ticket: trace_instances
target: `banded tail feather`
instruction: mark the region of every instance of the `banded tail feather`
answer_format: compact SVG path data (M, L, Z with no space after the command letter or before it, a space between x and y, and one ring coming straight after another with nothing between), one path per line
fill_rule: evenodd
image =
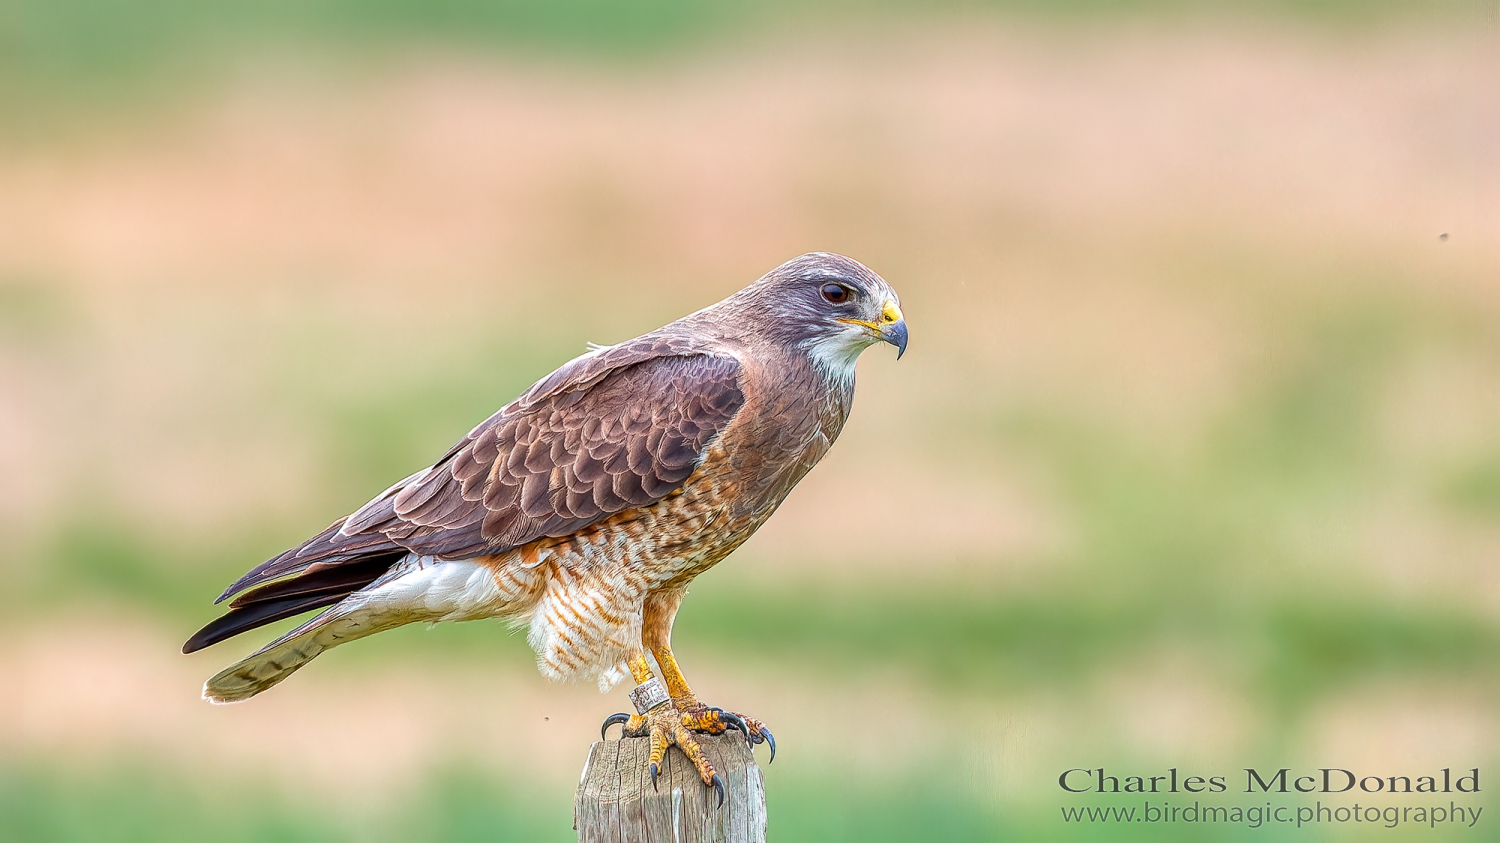
M215 704L226 704L244 701L276 685L326 650L339 644L400 626L410 621L412 617L355 604L351 605L336 605L258 651L210 678L203 687L203 699Z

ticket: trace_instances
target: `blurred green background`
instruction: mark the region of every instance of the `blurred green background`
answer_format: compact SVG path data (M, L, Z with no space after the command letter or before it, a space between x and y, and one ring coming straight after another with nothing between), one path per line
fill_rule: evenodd
M188 658L176 653L225 584L432 459L491 411L591 341L615 342L713 302L802 251L832 249L865 261L900 290L914 337L906 359L867 354L855 413L839 445L755 539L696 584L677 622L676 648L701 697L766 719L782 746L767 781L772 840L1496 839L1496 819L1460 828L1067 825L1058 808L1122 803L1061 793L1062 770L1105 766L1118 775L1228 775L1232 790L1213 804L1258 804L1239 790L1243 767L1343 767L1386 777L1493 765L1500 751L1500 45L1495 3L1152 1L881 3L316 2L255 4L62 0L0 10L0 477L0 573L0 840L571 840L571 793L599 720L626 700L541 680L522 639L494 623L399 631L334 652L274 692L241 706L214 709L197 699L202 680L257 644L239 639ZM1374 797L1365 804L1422 805L1423 797Z

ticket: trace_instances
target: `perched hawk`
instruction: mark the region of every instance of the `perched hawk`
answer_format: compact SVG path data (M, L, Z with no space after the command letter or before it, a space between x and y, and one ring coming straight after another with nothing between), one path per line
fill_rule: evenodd
M410 623L501 618L526 627L542 673L552 679L595 678L605 691L630 672L637 716L612 715L631 734L651 736L653 780L666 747L676 744L693 760L705 785L723 786L691 735L740 729L752 743L775 742L761 722L700 703L684 679L669 647L672 622L690 582L746 541L831 446L851 411L857 356L877 340L905 349L908 333L896 295L883 279L853 259L814 252L786 263L725 300L629 341L593 350L563 365L471 431L432 466L413 474L316 536L255 568L223 592L230 611L194 634L182 648L186 654L269 623L315 609L324 611L207 682L202 695L215 704L243 701L273 686L331 646ZM649 651L660 671L659 683L645 654Z

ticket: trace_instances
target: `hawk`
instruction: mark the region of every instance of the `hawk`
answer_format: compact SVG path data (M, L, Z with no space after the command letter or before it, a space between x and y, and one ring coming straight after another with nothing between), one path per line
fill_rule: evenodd
M760 527L839 436L852 406L856 360L865 348L883 340L905 353L907 329L896 294L882 278L852 258L813 252L790 261L722 301L634 339L593 349L563 365L475 428L430 467L412 474L318 535L254 568L219 596L230 608L186 641L186 654L255 628L318 608L324 611L207 681L202 696L213 703L240 702L271 688L330 647L409 623L501 618L526 629L541 673L551 679L592 678L607 692L629 672L637 715L611 715L629 735L649 735L652 780L669 745L679 747L723 800L723 783L692 737L738 729L752 744L775 741L761 721L698 702L673 656L670 639L674 618L692 580L722 560Z

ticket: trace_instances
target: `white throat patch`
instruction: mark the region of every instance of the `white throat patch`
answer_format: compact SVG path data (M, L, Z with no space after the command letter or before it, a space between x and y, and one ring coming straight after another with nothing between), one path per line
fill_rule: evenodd
M831 379L841 382L848 382L854 378L856 362L861 353L877 340L866 331L852 328L832 335L808 341L806 346L809 357L817 367Z

